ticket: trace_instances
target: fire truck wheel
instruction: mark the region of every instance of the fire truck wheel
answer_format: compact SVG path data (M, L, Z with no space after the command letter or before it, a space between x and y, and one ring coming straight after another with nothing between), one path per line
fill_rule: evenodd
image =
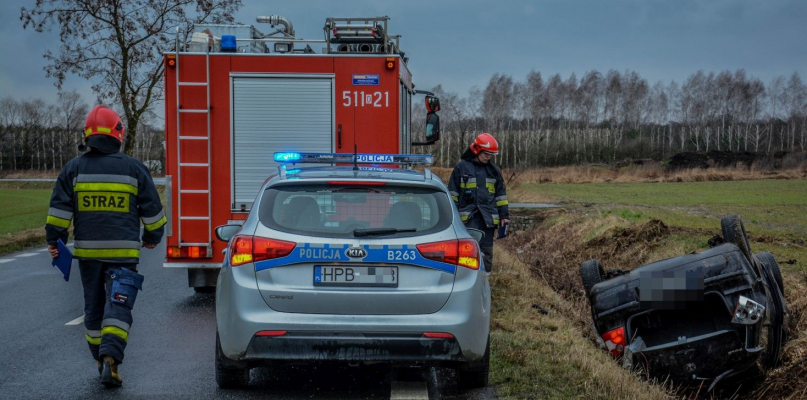
M215 286L205 286L201 287L195 287L193 288L196 293L204 293L208 294L210 293L214 293L216 288Z

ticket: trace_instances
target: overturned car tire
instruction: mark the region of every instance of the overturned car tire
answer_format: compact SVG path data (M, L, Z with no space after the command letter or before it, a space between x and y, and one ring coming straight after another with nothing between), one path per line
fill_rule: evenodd
M735 244L746 257L749 262L753 263L753 257L750 244L743 224L738 214L732 214L721 219L721 228L725 243L730 243Z
M580 269L580 273L586 296L590 295L591 290L594 285L603 281L604 270L602 265L597 259L591 259L582 263Z
M768 271L778 287L783 296L784 293L783 280L780 267L772 254L768 252L762 252L755 255L763 265L766 271Z
M779 366L781 350L787 340L785 328L788 312L786 303L784 298L783 283L780 268L773 255L767 252L763 252L754 255L761 264L769 287L769 296L770 300L769 305L769 319L767 327L767 341L765 349L760 360L763 367L767 369Z

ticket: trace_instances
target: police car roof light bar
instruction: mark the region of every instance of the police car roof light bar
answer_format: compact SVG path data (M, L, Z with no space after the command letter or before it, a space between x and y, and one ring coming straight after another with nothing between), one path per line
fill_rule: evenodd
M273 161L283 164L311 163L322 164L334 164L339 163L356 165L359 164L392 165L415 165L428 167L434 163L434 155L408 154L378 154L334 153L309 153L287 152L275 152Z

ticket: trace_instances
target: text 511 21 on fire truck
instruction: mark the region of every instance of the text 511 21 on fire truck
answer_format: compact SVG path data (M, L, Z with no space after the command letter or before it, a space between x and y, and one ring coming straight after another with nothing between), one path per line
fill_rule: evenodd
M399 48L400 36L388 35L388 17L362 18L328 18L324 28L325 40L296 39L292 22L280 16L257 17L257 21L278 28L266 35L249 25L196 25L187 34L177 33L176 52L165 53L166 179L166 200L168 212L166 267L188 269L189 285L199 291L209 290L215 286L226 243L214 241L213 227L237 222L245 220L261 184L278 168L272 157L273 152L294 151L337 153L353 153L357 147L361 153L388 154L409 153L413 145L433 144L439 137L439 100L430 93L415 90L404 53ZM426 122L425 142L413 142L410 127L413 94L426 94Z

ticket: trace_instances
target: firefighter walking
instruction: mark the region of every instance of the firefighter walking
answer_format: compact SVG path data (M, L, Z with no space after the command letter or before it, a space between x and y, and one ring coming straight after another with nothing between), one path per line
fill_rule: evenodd
M141 247L154 248L161 240L166 219L156 188L147 169L141 162L120 152L121 145L125 130L117 113L105 106L99 104L89 113L85 121L84 142L80 149L87 152L68 162L59 175L51 197L46 226L46 237L51 257L58 257L57 240L68 241L68 228L73 220L74 230L74 257L78 259L84 294L84 312L85 336L103 384L108 387L120 386L122 381L117 368L123 361L132 321L132 309L144 278L136 271ZM144 226L142 237L140 226L142 220Z
M461 157L461 161L454 167L448 185L452 200L456 203L460 216L466 227L481 230L486 234L480 243L486 272L491 272L493 263L493 235L498 225L509 223L508 199L500 168L491 162L491 158L498 153L498 144L494 137L488 133L483 133L478 136Z

